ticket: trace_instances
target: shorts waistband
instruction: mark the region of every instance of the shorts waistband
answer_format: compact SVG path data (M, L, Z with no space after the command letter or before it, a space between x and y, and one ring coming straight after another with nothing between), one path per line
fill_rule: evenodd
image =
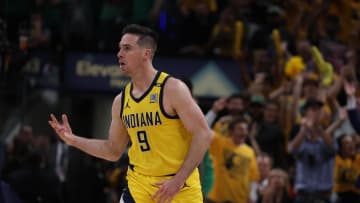
M132 170L132 171L145 176L149 176L138 172L134 170L135 166L133 164L129 164L129 169ZM155 177L167 177L174 176L177 174L175 173L171 174L169 174L157 176L152 176Z

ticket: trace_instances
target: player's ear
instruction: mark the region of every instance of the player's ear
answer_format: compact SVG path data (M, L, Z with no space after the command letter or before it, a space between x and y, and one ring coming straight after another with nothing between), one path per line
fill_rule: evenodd
M148 48L146 48L145 51L144 56L149 59L153 58L152 57L152 49Z

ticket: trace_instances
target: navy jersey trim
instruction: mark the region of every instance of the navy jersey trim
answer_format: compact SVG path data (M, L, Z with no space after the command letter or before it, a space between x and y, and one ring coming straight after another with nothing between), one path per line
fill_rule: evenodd
M171 76L167 76L164 80L162 84L160 92L160 96L159 96L160 98L159 105L162 113L166 118L171 119L177 119L179 118L178 115L170 115L165 111L163 103L164 91L164 87L166 82L170 77Z
M161 73L162 72L158 71L155 76L151 84L148 88L143 94L141 97L137 98L135 98L132 94L133 87L133 83L131 83L130 87L130 91L129 93L131 97L134 101L138 103L145 97L146 97L155 85L156 84L159 77Z
M121 106L120 113L120 118L122 118L123 111L124 107L125 96L126 94L125 93L126 85L125 88L123 88L121 92L122 96L121 94L121 99L120 108Z
M135 203L135 200L134 200L128 187L127 187L123 190L122 199L124 202L125 203Z

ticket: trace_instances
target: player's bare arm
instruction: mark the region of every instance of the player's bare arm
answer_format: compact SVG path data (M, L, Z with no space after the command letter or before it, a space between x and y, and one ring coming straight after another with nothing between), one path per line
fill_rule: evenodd
M212 137L212 132L208 126L201 110L194 100L188 88L184 83L177 79L171 78L165 83L164 96L164 107L166 112L171 115L178 115L184 126L192 135L192 141L186 158L182 166L173 178L158 184L162 187L154 194L154 198L159 198L157 202L170 202L176 194L182 187L184 183L189 176L200 163L202 160L204 155L210 144Z
M117 161L120 157L125 149L129 141L129 137L127 133L126 129L122 122L120 117L121 103L121 93L114 99L112 106L112 119L111 124L109 130L109 135L108 139L104 140L98 139L90 139L81 137L73 134L67 117L64 113L62 116L62 120L60 123L57 119L52 113L49 123L56 133L63 141L69 145L77 148L93 156L107 160L112 161Z

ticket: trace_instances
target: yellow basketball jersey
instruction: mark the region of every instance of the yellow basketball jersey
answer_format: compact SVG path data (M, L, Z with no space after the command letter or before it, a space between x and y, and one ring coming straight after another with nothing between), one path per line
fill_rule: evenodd
M120 114L123 122L127 129L131 142L131 146L128 153L130 164L133 168L133 170L141 174L151 176L164 176L173 175L178 171L185 159L192 139L191 135L184 127L180 120L177 116L171 116L166 113L162 105L163 97L163 88L166 81L169 77L168 74L159 71L156 75L151 85L145 93L141 97L136 98L131 94L132 90L132 83L129 83L125 88L122 95L122 110Z

